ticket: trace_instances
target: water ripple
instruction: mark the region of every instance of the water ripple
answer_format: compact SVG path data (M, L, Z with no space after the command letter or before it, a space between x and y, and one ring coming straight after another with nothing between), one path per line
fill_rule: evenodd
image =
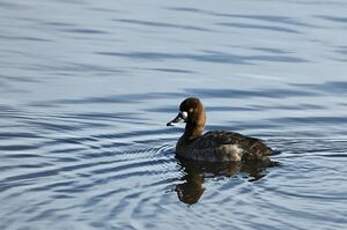
M2 207L0 211L0 229L219 229L346 229L346 202L347 149L346 112L347 104L344 100L347 90L345 61L346 57L345 3L341 0L327 1L314 0L310 1L220 1L216 4L194 1L183 4L175 2L99 2L87 0L38 1L28 0L24 2L5 0L0 2L1 13L0 30L1 54L0 97L0 199ZM185 127L167 128L164 123L177 112L179 101L188 96L198 96L204 103L208 118L207 130L231 130L262 139L277 152L272 155L273 165L213 164L185 161L175 156L175 145Z
M268 30L280 32L294 33L299 34L300 32L296 30L288 28L276 26L272 26L260 25L244 23L233 23L224 22L220 23L217 23L217 25L221 25L222 26L238 28L245 29L255 29L265 31L263 30Z
M316 16L319 18L330 21L334 22L343 23L347 23L347 17L330 16L327 15L318 15L320 16Z
M98 54L102 55L120 57L134 59L142 59L154 61L177 59L189 60L201 62L222 63L230 63L244 65L249 65L254 63L252 62L257 62L261 61L293 63L299 63L308 62L308 60L301 58L282 55L269 55L271 54L263 55L248 55L250 56L243 55L239 55L222 52L212 51L205 51L200 54L178 53L171 53L149 52L128 52L124 53L118 52L95 52Z
M209 10L205 10L196 8L182 7L170 7L166 9L182 12L185 12L203 14L227 18L242 19L249 19L271 23L289 25L301 26L308 27L312 27L312 25L302 22L298 21L294 18L285 16L271 15L258 15L240 14L236 14L224 13L216 12Z
M151 21L140 20L130 19L115 19L114 21L131 24L143 26L157 27L162 28L169 29L167 28L179 29L196 31L213 32L209 29L205 28L196 26L182 25L167 23Z
M220 97L241 98L264 97L281 99L290 97L311 96L316 96L320 95L312 91L306 91L295 89L273 89L249 90L227 89L220 88L218 89L210 89L206 88L208 89L186 89L187 91L192 93L196 95L202 95L208 97L216 98Z

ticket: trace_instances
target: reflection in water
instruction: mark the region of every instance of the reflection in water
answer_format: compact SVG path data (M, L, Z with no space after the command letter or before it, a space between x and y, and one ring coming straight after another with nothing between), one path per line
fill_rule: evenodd
M216 163L212 162L208 162L194 161L185 159L181 158L177 158L178 162L181 166L186 174L180 179L185 182L176 185L176 189L175 190L180 201L188 204L192 204L197 203L200 199L205 190L203 185L205 178L226 177L231 177L235 175L239 172L245 172L250 177L249 181L255 181L265 176L265 168L277 165L279 164L276 162L250 162L246 163L234 162L220 162Z

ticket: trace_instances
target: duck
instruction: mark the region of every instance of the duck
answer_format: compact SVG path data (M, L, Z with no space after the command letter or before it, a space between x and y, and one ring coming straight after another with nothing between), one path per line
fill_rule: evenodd
M177 116L166 124L169 126L175 126L177 123L182 122L186 123L183 135L178 140L176 146L176 156L179 157L190 160L208 162L239 162L270 161L269 157L273 152L273 150L265 144L262 140L240 134L236 132L226 131L223 130L211 131L204 133L205 123L206 125L206 115L204 107L199 98L195 97L189 97L184 99L179 106L179 111Z

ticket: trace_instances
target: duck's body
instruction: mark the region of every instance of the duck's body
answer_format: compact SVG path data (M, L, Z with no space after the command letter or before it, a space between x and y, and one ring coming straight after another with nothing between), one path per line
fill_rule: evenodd
M172 125L172 123L176 123L180 120L185 120L186 123L185 132L179 139L176 146L176 154L181 157L192 160L214 162L228 162L269 160L267 156L272 154L271 148L267 147L261 140L254 138L245 136L235 132L217 131L208 132L203 135L203 131L206 121L206 117L204 109L199 99L190 97L183 101L180 106L180 113L176 118L166 125Z
M206 132L204 135L188 141L184 135L178 140L176 147L176 154L181 157L194 160L211 162L244 161L259 160L272 154L272 150L258 139L245 136L235 132L217 131Z

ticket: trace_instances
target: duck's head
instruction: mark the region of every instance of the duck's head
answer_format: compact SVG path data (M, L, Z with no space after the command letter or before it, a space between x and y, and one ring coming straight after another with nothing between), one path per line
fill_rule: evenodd
M179 122L183 121L188 124L186 125L194 126L198 126L203 128L205 126L206 118L205 111L203 106L199 99L195 97L190 97L186 99L180 104L179 108L179 112L177 116L174 119L167 123L167 126L172 126Z

